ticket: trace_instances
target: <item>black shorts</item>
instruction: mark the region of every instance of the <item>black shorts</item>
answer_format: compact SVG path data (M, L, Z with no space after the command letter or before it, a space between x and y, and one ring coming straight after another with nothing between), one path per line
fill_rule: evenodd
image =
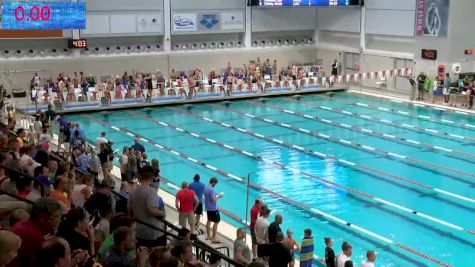
M220 222L220 215L219 211L215 210L217 211L207 211L207 219L212 222L216 223Z
M194 213L194 214L198 215L202 215L203 213L203 208L202 203L199 203Z
M254 229L251 228L250 230L251 240L253 245L256 245L257 244L257 240Z

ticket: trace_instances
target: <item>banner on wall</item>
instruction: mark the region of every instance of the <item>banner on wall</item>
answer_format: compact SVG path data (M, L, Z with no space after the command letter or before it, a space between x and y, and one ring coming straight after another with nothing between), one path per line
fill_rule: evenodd
M198 15L198 29L201 30L210 31L219 30L220 28L221 22L219 16L219 14L215 13L204 13Z
M241 11L237 11L235 12L225 12L221 13L221 29L224 30L244 30L244 23L245 25L244 17L244 13Z
M141 14L136 16L137 24L137 31L142 33L146 33L157 32L155 33L163 32L162 21L162 15L160 14Z
M435 36L446 37L448 32L449 4L450 0L417 0L416 13L416 36Z
M174 32L192 32L197 30L197 14L195 13L180 13L178 14L174 14L172 19L173 29Z

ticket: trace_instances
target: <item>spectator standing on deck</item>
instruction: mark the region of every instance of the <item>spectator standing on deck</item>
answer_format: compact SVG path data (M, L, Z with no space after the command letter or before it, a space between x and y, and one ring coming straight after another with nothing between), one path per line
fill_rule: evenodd
M314 257L314 240L312 234L312 230L310 229L305 229L304 232L304 237L302 241L300 253L300 267L310 267L313 265Z
M325 236L324 241L326 246L325 251L325 259L326 267L336 267L336 258L335 253L333 249L334 242L332 238L326 237Z
M348 261L351 261L352 251L352 245L345 241L342 245L342 253L337 256L336 261L336 266L339 267L345 267L345 263Z
M366 252L367 260L362 263L361 267L375 267L375 263L377 256L376 257L376 252L372 250L370 250Z
M424 100L424 85L426 81L427 76L423 73L425 72L421 72L417 77L418 88L418 98L415 100Z
M295 263L295 251L301 250L300 249L300 247L296 240L294 238L294 234L292 229L288 229L287 231L287 235L284 239L282 243L290 252L292 259L292 260L289 265L290 267L294 267ZM313 259L313 255L312 253L312 257Z
M103 143L107 143L109 141L106 138L106 132L101 132L100 136L96 139L96 146L99 150L101 144Z
M200 218L202 216L203 212L203 197L205 186L201 181L200 183L200 176L199 174L195 174L193 178L193 182L189 185L189 188L194 191L199 201L197 208L195 210L195 229L198 229ZM153 166L153 162L152 160L152 164Z
M277 214L276 213L274 222L272 222L269 226L268 233L269 239L269 243L271 244L276 242L276 236L278 232L282 232L280 225L281 225L283 221L283 217L281 214Z
M206 226L207 232L207 236L206 240L210 240L213 243L220 243L216 238L218 225L220 221L220 214L217 205L217 201L221 199L224 193L216 194L215 189L214 189L218 182L217 178L213 177L210 181L209 185L205 187L204 193L205 199L205 206L207 213L207 221ZM213 227L211 232L211 222L213 222Z
M260 199L256 199L255 203L251 209L250 216L251 220L250 225L250 231L252 243L252 247L253 257L257 259L257 241L256 237L255 230L254 230L256 222L260 215L261 211L262 208L264 204L262 200Z
M188 222L190 229L191 234L195 234L194 212L198 205L199 201L194 191L188 188L188 182L182 182L182 189L177 193L176 197L175 206L179 213L179 223L182 228L186 228L186 222Z
M284 246L282 242L283 242L284 236L282 232L278 232L275 236L275 243L274 243L269 246L269 266L276 267L288 267L288 266L292 260L292 258L289 250Z
M164 217L165 213L159 209L157 192L151 187L153 180L153 170L150 166L146 166L141 170L140 183L135 190L131 193L129 197L128 210L131 215L139 220L152 225L160 229L164 230L164 225L162 221L157 218L160 217ZM167 241L166 236L162 231L155 230L141 224L137 224L136 229L136 235L139 246L153 247L160 246L166 246Z
M128 161L129 149L128 147L124 147L122 153L122 155L119 161L120 163L121 178L123 182L126 181L128 181L127 171Z
M268 218L270 214L270 210L266 207L263 207L261 211L260 216L256 221L255 225L254 230L256 236L256 240L257 244L268 244L269 242L268 231L270 223L269 224Z
M140 138L138 137L136 138L135 139L134 145L131 146L131 148L132 148L136 151L140 151L142 153L146 152L145 151L144 145L140 144Z

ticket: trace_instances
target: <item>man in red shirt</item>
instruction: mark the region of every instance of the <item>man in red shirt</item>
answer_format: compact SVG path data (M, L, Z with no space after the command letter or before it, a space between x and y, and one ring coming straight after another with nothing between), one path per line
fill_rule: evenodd
M27 267L34 266L35 262L35 251L42 246L40 245L45 241L45 237L49 235L54 235L60 222L61 214L61 207L58 201L47 198L40 198L33 206L29 219L20 222L14 225L12 231L22 239L22 243L18 253L18 257L9 264L8 267Z
M186 220L190 226L190 232L195 235L194 211L198 207L199 201L194 191L188 188L188 182L182 182L182 190L179 191L176 196L175 206L179 213L179 223L181 227L186 228Z
M253 257L257 259L257 242L255 233L254 228L255 228L255 224L259 216L264 203L261 199L256 199L255 203L252 207L250 217L251 215L250 230L252 242L252 247Z

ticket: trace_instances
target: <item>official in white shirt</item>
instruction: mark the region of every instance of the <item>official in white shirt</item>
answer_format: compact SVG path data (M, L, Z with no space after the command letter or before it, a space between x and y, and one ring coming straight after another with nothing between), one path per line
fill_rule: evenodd
M96 146L99 150L101 144L103 143L107 143L109 141L106 138L106 134L105 132L101 132L101 134L96 140Z
M345 262L351 260L352 252L352 245L345 241L342 245L342 250L343 252L341 254L337 256L336 261L336 266L339 267L345 267Z
M368 250L366 256L367 256L367 260L363 262L361 266L364 267L375 267L375 263L377 256L376 257L376 252L372 250Z

